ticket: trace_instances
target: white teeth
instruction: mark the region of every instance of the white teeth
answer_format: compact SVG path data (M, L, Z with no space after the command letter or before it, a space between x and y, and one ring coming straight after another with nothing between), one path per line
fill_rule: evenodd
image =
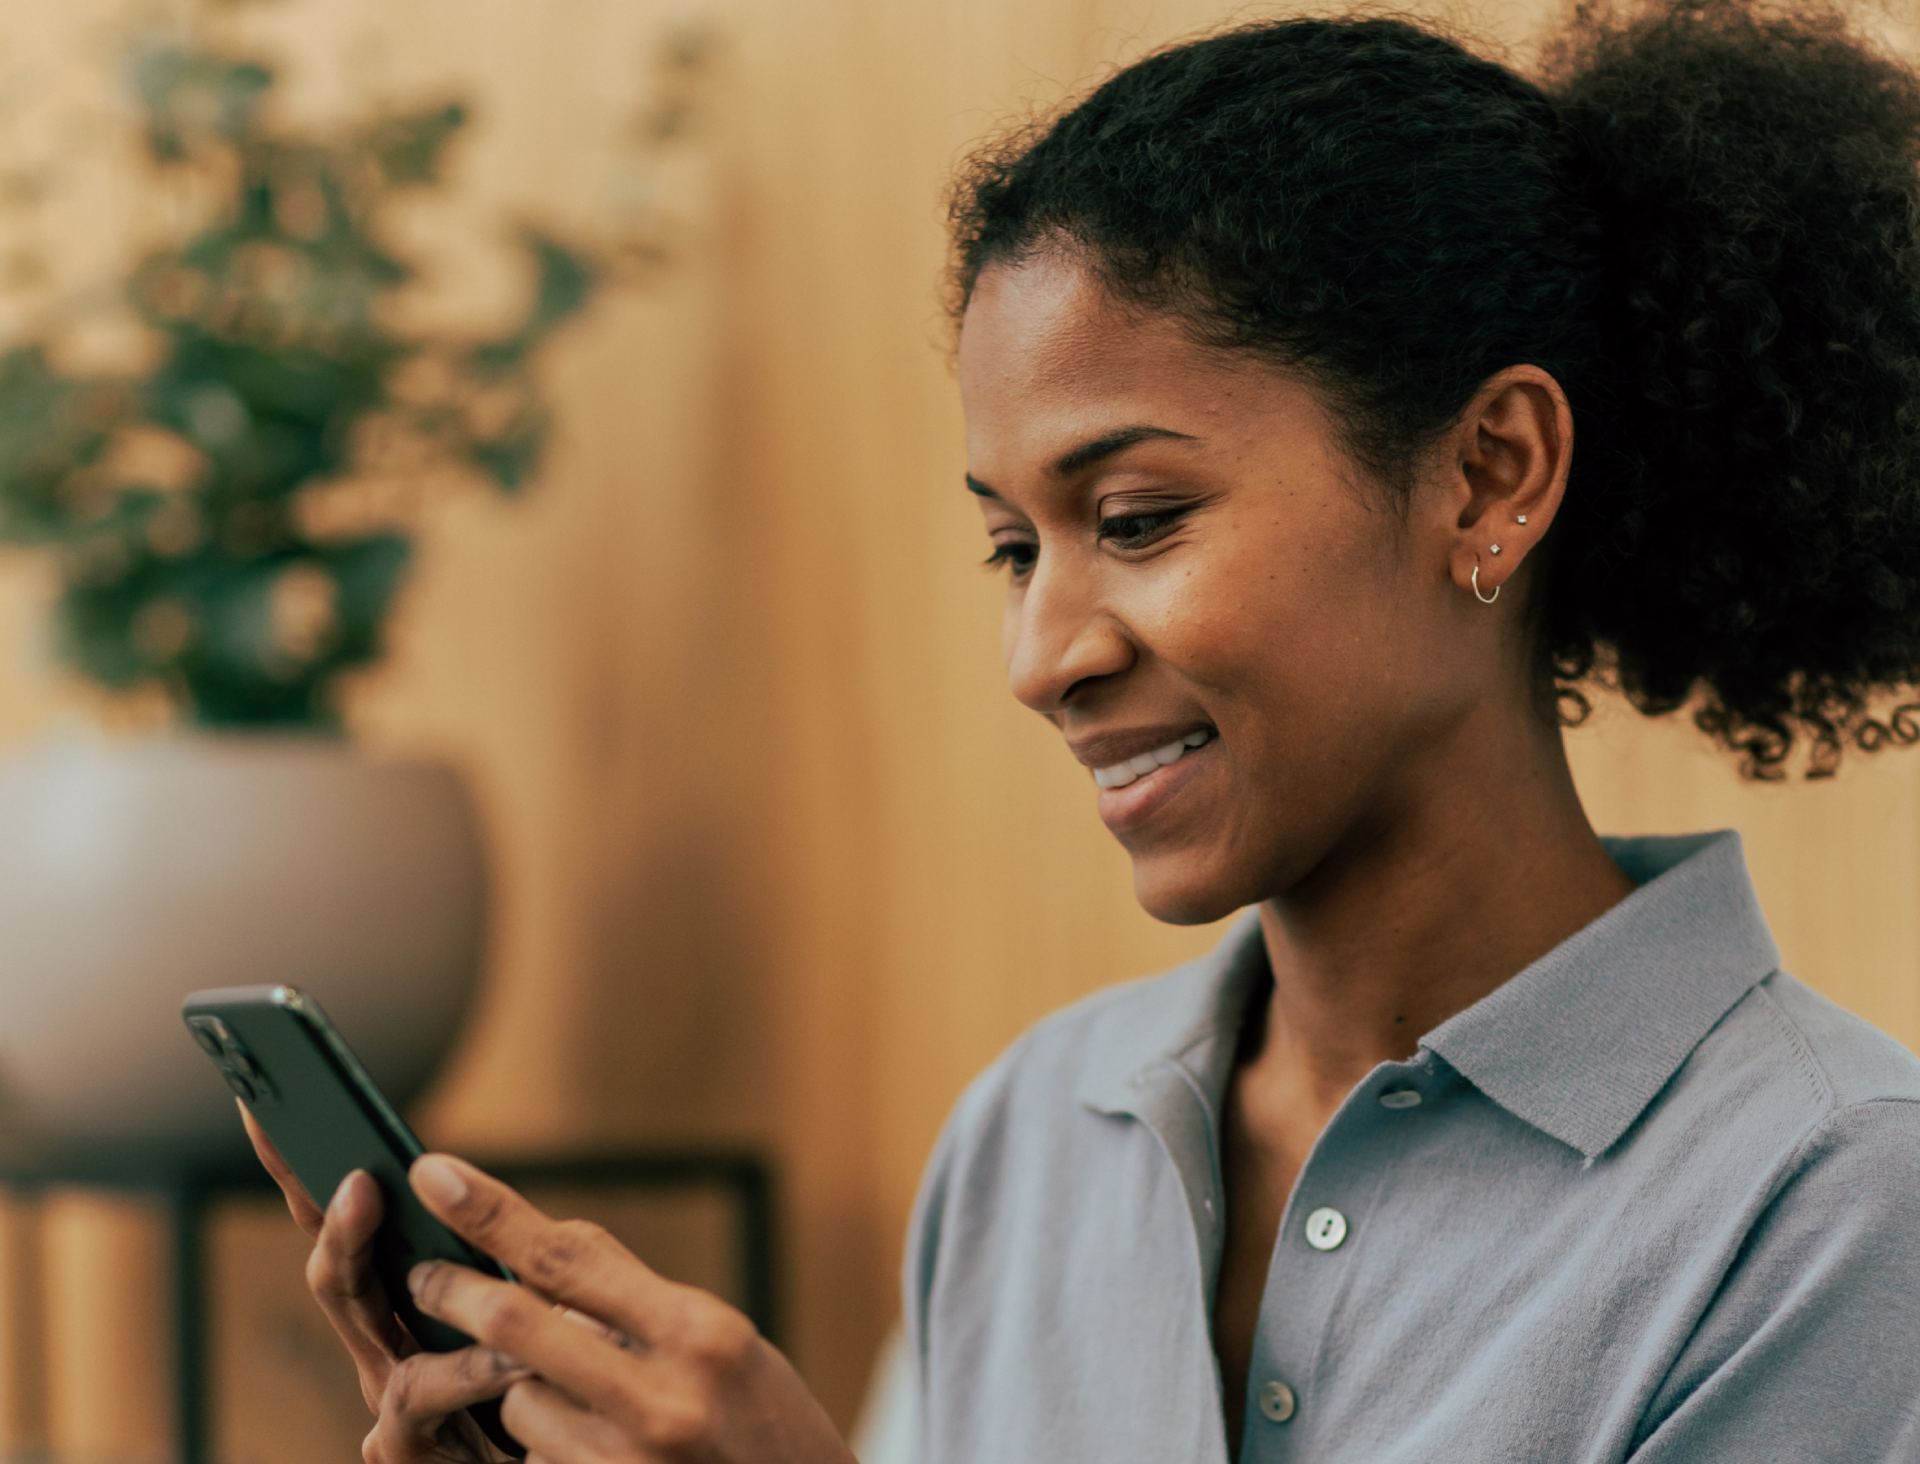
M1211 730L1202 728L1188 734L1181 739L1123 762L1093 771L1096 782L1102 789L1113 789L1126 786L1141 777L1177 760L1189 750L1201 746L1215 735Z

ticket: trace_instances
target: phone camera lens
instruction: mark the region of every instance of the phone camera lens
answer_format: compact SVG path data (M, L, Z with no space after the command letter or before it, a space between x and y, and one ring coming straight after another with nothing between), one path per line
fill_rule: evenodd
M240 1073L231 1068L223 1068L223 1075L229 1087L244 1100L250 1103L254 1101L257 1095L252 1084Z
M191 1030L196 1040L208 1053L216 1058L222 1056L222 1049L217 1037L204 1022L197 1021L191 1024Z
M276 1095L272 1083L237 1038L231 1038L226 1056L232 1069L250 1084L259 1100L267 1102L274 1102Z

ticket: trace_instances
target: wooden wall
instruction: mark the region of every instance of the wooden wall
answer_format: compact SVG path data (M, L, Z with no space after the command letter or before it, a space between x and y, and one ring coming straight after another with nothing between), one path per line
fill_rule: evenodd
M352 722L371 753L444 757L468 770L495 832L502 887L486 988L470 1032L417 1123L445 1148L706 1137L765 1141L784 1165L789 1351L838 1421L852 1423L875 1349L894 1314L902 1228L930 1141L959 1087L1034 1018L1107 982L1165 966L1213 943L1219 929L1159 926L1133 903L1129 867L1054 733L1009 697L999 654L1000 588L975 568L985 540L963 488L960 422L939 320L940 187L965 144L1163 40L1261 11L1182 0L714 1L728 44L709 95L710 131L671 177L696 245L666 290L615 304L561 342L549 364L565 412L549 472L523 502L451 498L432 509L388 664L355 688ZM1920 756L1859 758L1835 785L1749 787L1687 727L1607 708L1570 743L1597 828L1616 833L1740 826L1791 969L1913 1046L1920 1045ZM296 64L300 103L322 111L363 85L467 87L484 102L457 169L464 201L421 211L422 240L508 198L578 217L602 201L609 162L599 145L641 84L646 39L676 13L660 3L290 0L241 19ZM0 1214L0 1443L18 1453L48 1439L64 1458L163 1459L165 1330L153 1216L75 1193L34 1227L16 1208ZM36 651L43 574L18 558L0 562L0 752L99 708ZM105 2L8 7L0 58L62 107L97 107ZM72 179L61 248L75 269L101 266L137 215L124 176L105 164ZM227 1348L226 1413L270 1386L248 1368L336 1365L346 1404L322 1456L344 1457L365 1429L344 1357ZM454 312L479 314L502 298L477 234L448 254ZM275 1216L252 1278L304 1306L290 1224ZM1486 30L1524 44L1542 15L1515 2L1471 11Z

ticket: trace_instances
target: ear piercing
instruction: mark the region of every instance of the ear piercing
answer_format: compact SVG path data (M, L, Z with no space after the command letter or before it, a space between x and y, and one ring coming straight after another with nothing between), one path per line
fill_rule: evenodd
M1481 596L1478 589L1477 580L1478 565L1476 561L1472 576L1473 590L1477 599L1486 604L1492 604L1497 598L1501 587L1496 587L1491 597ZM1496 556L1500 551L1500 546L1494 542L1490 547L1490 552ZM1517 515L1514 522L1525 525L1526 521L1526 515Z

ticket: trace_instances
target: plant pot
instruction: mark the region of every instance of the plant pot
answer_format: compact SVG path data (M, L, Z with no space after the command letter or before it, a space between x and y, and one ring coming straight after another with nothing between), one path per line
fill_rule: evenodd
M346 740L322 734L190 732L125 742L55 736L0 764L0 1170L154 1169L251 1157L230 1093L178 1017L182 997L196 987L288 983L314 994L385 1092L402 1109L430 1082L461 1028L480 974L485 944L487 861L477 814L460 774L445 765L372 761Z

